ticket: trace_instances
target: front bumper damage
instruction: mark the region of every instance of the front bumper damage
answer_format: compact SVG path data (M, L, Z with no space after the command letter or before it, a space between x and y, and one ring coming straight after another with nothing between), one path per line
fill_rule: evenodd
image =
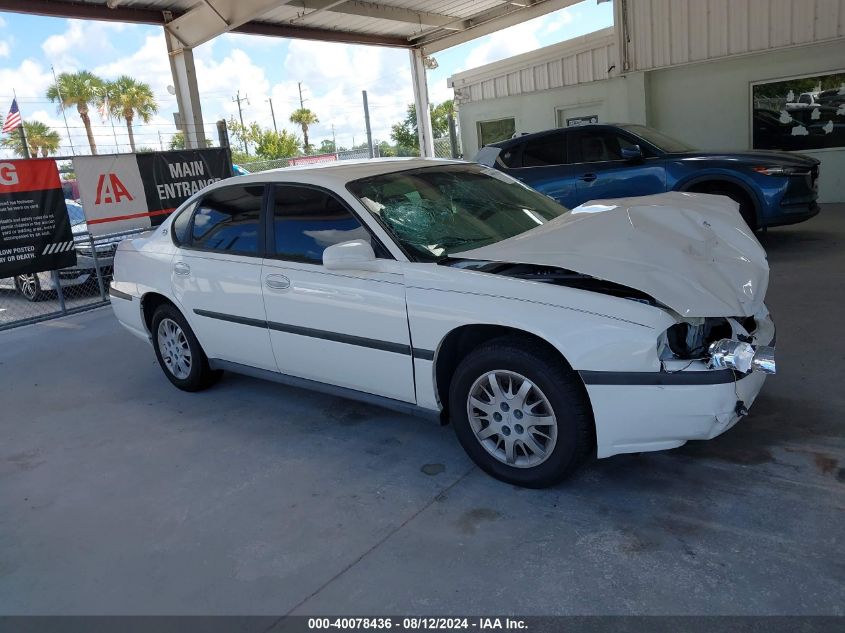
M749 371L739 371L733 356L721 353L735 348L720 341L712 346L712 352L707 358L664 367L658 372L626 372L580 371L592 405L597 432L597 457L602 458L617 454L662 450L679 447L688 441L711 439L732 428L749 410L763 386L768 373L774 373L774 324L767 315L759 321L754 340L746 342L751 351L751 357L741 361L738 366ZM770 345L757 345L758 341L764 341Z

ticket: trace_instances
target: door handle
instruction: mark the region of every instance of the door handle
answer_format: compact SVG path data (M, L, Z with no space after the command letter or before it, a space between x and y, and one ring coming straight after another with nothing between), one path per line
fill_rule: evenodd
M596 180L598 176L594 173L587 173L582 175L580 179L585 182L592 182Z
M268 275L265 279L265 283L268 288L280 290L284 290L290 288L290 279L283 275L279 275L274 274Z
M174 273L178 275L186 276L189 275L191 270L189 265L183 262L176 262L173 267Z

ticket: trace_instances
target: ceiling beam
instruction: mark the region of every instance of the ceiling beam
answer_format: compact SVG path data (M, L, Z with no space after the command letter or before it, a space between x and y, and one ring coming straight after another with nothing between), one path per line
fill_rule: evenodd
M465 19L457 21L445 28L427 30L409 37L409 41L416 47L421 47L426 54L432 54L477 38L575 4L578 0L522 0L522 2L507 2L494 8Z
M256 18L281 5L287 4L288 0L203 0L187 12L167 23L164 28L186 47L193 48L209 41L217 36L230 31Z
M4 11L34 15L74 19L109 21L165 26L165 18L161 9L147 7L119 6L111 10L104 4L83 3L71 0L0 0L0 11ZM408 48L412 46L406 38L400 37L339 31L330 29L314 28L258 21L251 21L230 30L236 33L275 37L403 48ZM173 17L178 18L185 14L173 11Z
M375 19L381 19L424 26L444 27L454 22L457 18L448 15L408 9L358 0L345 0L341 3L334 0L293 0L290 4L290 8L300 8L304 10L302 18L307 19L309 12L313 12L326 10L331 12Z

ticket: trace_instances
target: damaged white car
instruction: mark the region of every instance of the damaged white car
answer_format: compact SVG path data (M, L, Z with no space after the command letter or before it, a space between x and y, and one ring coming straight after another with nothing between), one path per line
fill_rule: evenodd
M222 181L197 194L152 233L119 245L111 291L114 313L130 331L151 342L166 377L179 388L194 391L210 386L227 370L432 415L451 424L470 457L489 474L514 484L537 487L553 484L572 472L584 457L666 449L720 435L744 416L774 368L774 326L764 302L769 273L765 253L729 199L713 195L677 193L590 203L570 211L499 171L461 162L409 159L285 169Z

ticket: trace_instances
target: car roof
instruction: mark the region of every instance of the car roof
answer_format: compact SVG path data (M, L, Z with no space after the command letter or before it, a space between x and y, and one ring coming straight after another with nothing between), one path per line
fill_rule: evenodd
M616 123L590 123L582 125L567 127L554 128L537 132L520 134L514 138L487 144L485 147L495 147L503 149L515 145L520 144L526 141L552 134L579 129L592 128L598 128L602 129L607 128L625 128L634 124Z
M363 178L395 172L440 165L461 164L467 165L466 161L429 158L383 158L336 161L294 166L253 173L237 177L237 183L296 182L342 186L349 182ZM218 186L229 185L233 182L227 179L212 186L209 190Z

